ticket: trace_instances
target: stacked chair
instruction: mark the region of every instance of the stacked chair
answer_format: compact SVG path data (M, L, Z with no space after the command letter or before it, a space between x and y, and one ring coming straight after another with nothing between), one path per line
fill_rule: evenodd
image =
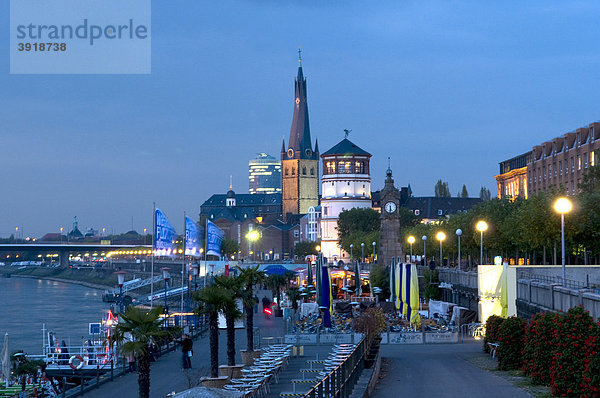
M280 344L277 344L268 346L262 350L260 357L254 360L255 364L247 368L242 369L243 378L237 379L232 379L223 389L242 392L245 397L263 397L269 392L268 384L273 378L277 383L279 373L287 364L291 355L292 345Z

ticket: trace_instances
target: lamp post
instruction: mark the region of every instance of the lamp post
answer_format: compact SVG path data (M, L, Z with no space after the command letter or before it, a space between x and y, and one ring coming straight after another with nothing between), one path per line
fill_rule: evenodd
M365 242L361 243L362 255L362 261L364 264L365 256L364 251L365 243L363 243Z
M120 292L119 293L119 312L122 313L124 312L123 301L123 288L126 271L119 271L117 272L116 272L118 280L118 284Z
M424 255L423 253L424 259L424 265L427 265L426 254L426 246L427 236L425 235L423 235L421 239L423 240L424 250Z
M566 268L565 245L564 220L565 213L569 213L572 209L572 204L570 200L564 197L560 197L554 204L554 208L561 216L561 236L562 258L563 284L564 287L566 287Z
M376 246L376 242L374 241L372 242L373 250L373 255L372 253L373 261L372 261L374 264L375 260Z
M440 267L443 266L443 257L442 244L446 237L446 235L443 231L439 231L436 236L440 243Z
M255 230L250 230L246 235L247 240L248 238L249 244L249 250L251 255L252 253L253 257L252 256L254 262L255 257L254 253L255 249L254 244L259 238L259 232Z
M458 238L458 269L460 272L461 268L461 246L460 239L462 234L462 230L461 229L457 229L456 232L456 234Z
M165 303L164 312L165 320L168 316L167 294L168 286L168 280L170 276L169 272L169 268L165 267L161 268L161 269L164 281L165 290L164 295L164 299ZM167 322L165 321L165 329L167 326Z
M407 240L410 245L410 263L412 263L413 251L413 245L415 241L415 237L413 236L409 236Z
M480 233L480 265L483 265L483 232L487 230L488 229L488 225L484 220L480 221L476 224L476 229L481 232Z
M354 245L352 244L350 244L350 259L353 260L353 249Z

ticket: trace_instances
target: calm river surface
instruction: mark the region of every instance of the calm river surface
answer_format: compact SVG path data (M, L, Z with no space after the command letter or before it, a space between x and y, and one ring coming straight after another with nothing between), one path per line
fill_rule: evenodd
M78 345L82 340L88 338L88 322L99 322L107 312L109 307L107 303L102 302L102 291L74 284L45 280L14 278L0 278L0 346L4 340L5 332L9 333L11 351L21 349L30 354L42 354L42 325L45 324L47 329L55 332L59 341L64 340L69 344Z

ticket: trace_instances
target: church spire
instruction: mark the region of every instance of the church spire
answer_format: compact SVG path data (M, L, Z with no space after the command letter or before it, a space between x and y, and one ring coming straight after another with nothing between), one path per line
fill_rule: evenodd
M306 80L303 74L301 49L299 47L298 54L298 67L297 76L295 80L295 92L293 118L285 158L310 159L316 158L312 150L307 100L307 95Z

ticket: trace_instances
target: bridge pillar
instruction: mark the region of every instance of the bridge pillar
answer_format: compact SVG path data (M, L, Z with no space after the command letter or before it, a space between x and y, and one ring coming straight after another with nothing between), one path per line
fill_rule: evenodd
M59 253L59 263L60 267L65 267L65 268L69 266L69 251L63 250L62 249Z

